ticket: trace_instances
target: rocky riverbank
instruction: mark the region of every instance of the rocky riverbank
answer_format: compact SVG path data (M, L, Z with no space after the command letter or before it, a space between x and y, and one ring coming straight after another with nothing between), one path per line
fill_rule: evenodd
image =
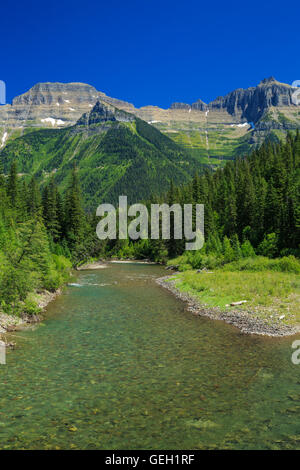
M252 334L276 337L281 337L294 335L300 332L300 328L295 326L291 326L283 324L277 319L273 319L272 322L260 318L257 312L246 309L248 308L226 310L216 307L212 307L201 303L196 297L189 293L180 290L176 285L176 281L171 279L173 276L166 276L156 280L157 283L168 290L178 298L187 303L187 307L189 311L196 315L208 317L214 320L221 320L233 325L241 330L242 333L247 334Z
M149 260L131 259L123 259L110 258L103 260L93 261L81 265L76 268L77 271L86 270L92 270L103 269L108 267L107 263L128 264L147 264L151 265L156 263Z
M93 261L89 263L86 263L81 265L76 268L77 271L86 270L90 270L103 269L107 267L107 266L103 261L99 260L100 261Z
M14 315L10 315L0 311L0 336L8 332L19 330L24 328L30 324L39 322L43 319L44 315L44 311L48 304L61 294L62 289L58 289L55 292L43 291L37 294L37 306L41 309L41 313L37 315L29 315L24 313L19 316Z

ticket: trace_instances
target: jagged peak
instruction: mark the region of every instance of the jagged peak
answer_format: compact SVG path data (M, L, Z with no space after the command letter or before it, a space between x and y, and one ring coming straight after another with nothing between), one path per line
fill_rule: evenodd
M104 103L98 100L92 109L88 112L83 114L77 122L77 125L88 125L97 124L109 121L120 121L127 122L135 120L135 116L125 111L119 109L107 103Z
M272 76L271 77L263 79L259 84L258 86L265 86L274 85L289 86L288 84L282 83L277 80Z
M171 104L170 109L188 110L189 111L192 109L202 110L206 110L208 106L207 105L207 104L200 99L198 99L198 100L190 105L190 104L180 102L176 102Z
M180 102L175 102L171 104L170 109L182 109L189 110L191 107L191 105L186 103Z

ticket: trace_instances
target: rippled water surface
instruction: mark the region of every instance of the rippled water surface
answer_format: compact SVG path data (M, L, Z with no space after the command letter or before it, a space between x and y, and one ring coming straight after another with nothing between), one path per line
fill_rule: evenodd
M81 272L60 297L49 306L47 318L43 323L25 331L14 333L11 339L17 343L17 348L7 353L7 366L0 366L0 447L6 449L188 449L223 448L246 449L257 448L300 449L300 367L291 363L291 344L294 339L277 339L245 336L229 325L194 316L186 310L185 305L154 283L154 279L165 273L161 267L132 264L111 264L107 269Z

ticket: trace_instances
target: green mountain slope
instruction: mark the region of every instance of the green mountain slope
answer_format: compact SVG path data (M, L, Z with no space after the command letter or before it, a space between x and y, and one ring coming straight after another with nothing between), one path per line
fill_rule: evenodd
M81 117L75 126L62 129L48 129L33 131L8 143L0 154L3 167L6 173L15 158L18 164L18 170L26 179L33 175L42 182L46 182L52 176L62 190L66 189L70 170L75 163L78 168L79 176L87 207L95 207L102 202L116 202L119 195L127 195L129 202L134 202L165 191L171 180L177 183L187 182L199 166L196 160L170 139L155 128L131 114L97 102L93 109Z

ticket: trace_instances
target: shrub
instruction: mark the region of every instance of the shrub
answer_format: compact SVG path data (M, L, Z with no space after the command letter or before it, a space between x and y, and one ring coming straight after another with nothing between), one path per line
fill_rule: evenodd
M46 276L44 278L43 287L47 290L51 291L52 292L56 291L63 283L63 277L60 273L53 269L50 269Z
M272 259L260 256L245 258L235 262L227 264L224 269L228 271L269 271L288 272L298 274L300 274L300 261L293 256L286 257L282 258Z
M223 248L224 262L227 263L228 263L234 260L235 258L235 254L233 248L232 248L230 240L225 236L223 242Z
M241 258L242 257L242 253L240 243L237 234L234 234L231 241L232 241L232 246L234 254L234 259L237 260Z
M266 256L271 258L273 257L277 254L278 250L278 238L276 234L275 233L271 233L266 235L264 239L260 244L258 247L258 250L257 250L260 255Z
M189 264L183 264L179 265L179 266L178 270L182 272L185 271L191 270L192 268L193 267Z
M12 266L8 266L1 276L0 289L0 297L2 300L2 308L6 313L17 314L20 312L20 301L24 301L27 295L32 288L32 283L33 279L30 273L25 272L20 269L17 269Z
M26 300L25 300L23 309L24 313L26 313L30 315L37 315L41 313L42 311L42 309L38 306L36 301L34 299L30 298L30 294Z
M280 258L273 261L276 261L275 265L278 270L279 271L286 272L290 272L298 274L300 274L300 262L296 257L291 255L291 256Z
M243 244L241 246L241 250L242 256L243 258L254 257L256 256L254 249L251 244L249 240L245 240Z

